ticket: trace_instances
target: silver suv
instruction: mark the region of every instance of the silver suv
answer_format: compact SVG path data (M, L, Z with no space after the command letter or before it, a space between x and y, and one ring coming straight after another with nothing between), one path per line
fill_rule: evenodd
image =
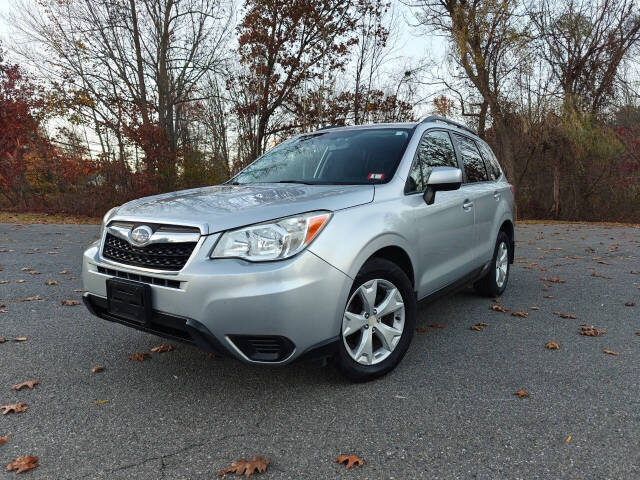
M194 344L209 352L255 364L286 364L296 359L332 356L345 376L356 381L370 380L392 370L407 352L416 324L416 302L471 284L483 295L498 296L505 290L514 253L513 192L489 146L465 126L433 115L422 122L329 128L291 138L270 150L225 184L142 198L112 209L105 215L99 240L85 251L83 260L84 302L91 312L99 317L161 336Z

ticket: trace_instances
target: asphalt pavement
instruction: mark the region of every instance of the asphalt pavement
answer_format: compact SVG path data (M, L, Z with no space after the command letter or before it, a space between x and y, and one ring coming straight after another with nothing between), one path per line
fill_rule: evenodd
M267 471L256 479L640 479L640 229L576 224L528 224L517 227L517 251L507 291L498 301L508 312L492 311L492 299L480 298L469 289L418 308L418 330L408 353L396 371L379 380L364 384L347 383L333 368L313 363L299 363L279 368L259 368L220 358L212 359L194 347L173 342L175 349L142 362L129 361L130 354L148 352L165 340L92 317L83 306L62 306L62 300L81 298L81 251L98 235L97 225L0 225L0 283L0 330L0 386L0 405L21 401L29 404L26 413L0 415L0 437L8 434L9 442L0 446L0 478L14 478L3 467L20 455L37 455L41 466L19 477L34 479L215 479L217 472L239 458L265 454L272 460ZM340 454L357 454L365 465L348 470L332 461ZM11 391L12 385L35 378L39 383L34 390ZM607 332L600 337L579 335L581 323ZM469 329L476 323L488 324L481 332ZM558 342L559 350L545 349L546 342ZM105 367L101 374L90 371L97 364ZM511 315L515 310L529 314L526 318ZM530 394L522 398L513 394L521 389ZM577 318L562 318L553 312L573 315ZM36 296L42 300L21 301Z

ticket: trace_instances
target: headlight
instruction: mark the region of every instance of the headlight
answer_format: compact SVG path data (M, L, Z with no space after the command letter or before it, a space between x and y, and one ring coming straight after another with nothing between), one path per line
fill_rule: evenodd
M99 239L101 239L104 233L104 230L107 224L116 213L118 208L119 207L115 207L111 209L104 215L100 231Z
M328 212L312 212L310 213L288 217L266 223L259 224L223 233L211 254L211 258L240 258L252 261L268 261L288 258L298 253L308 246L328 222L332 214Z

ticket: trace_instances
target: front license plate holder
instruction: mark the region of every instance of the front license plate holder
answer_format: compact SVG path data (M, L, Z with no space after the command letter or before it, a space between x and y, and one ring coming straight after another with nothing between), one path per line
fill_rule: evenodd
M152 315L151 292L151 287L147 284L126 280L111 278L106 280L108 307L108 313L115 316L140 325L145 325L149 323Z

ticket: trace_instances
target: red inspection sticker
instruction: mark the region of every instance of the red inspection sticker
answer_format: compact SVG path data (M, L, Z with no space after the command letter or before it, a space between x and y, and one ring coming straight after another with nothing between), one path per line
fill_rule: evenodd
M384 178L384 174L382 173L369 173L367 179L370 180L381 180Z

